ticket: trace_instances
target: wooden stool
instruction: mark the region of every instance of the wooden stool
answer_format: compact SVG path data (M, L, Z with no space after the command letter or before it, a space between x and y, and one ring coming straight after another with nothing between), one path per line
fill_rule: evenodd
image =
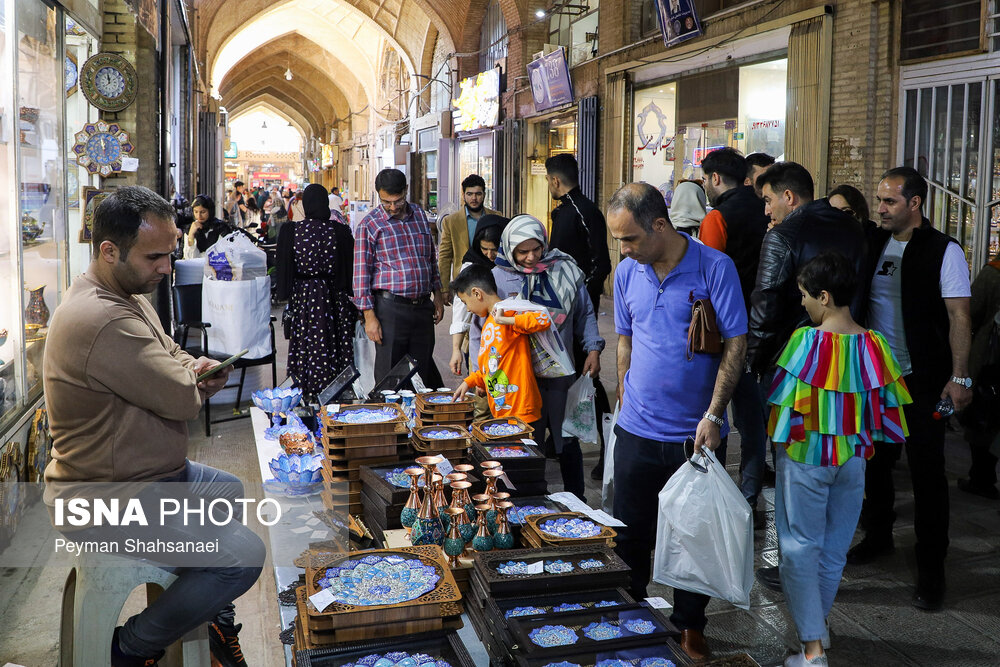
M63 595L60 635L60 667L95 667L109 664L113 634L122 610L132 591L139 585L146 585L147 603L154 601L177 577L157 567L142 565L134 561L123 562L121 567L92 563L87 555L81 555L69 573ZM207 625L202 625L189 633L169 648L159 664L164 667L210 667L211 660Z

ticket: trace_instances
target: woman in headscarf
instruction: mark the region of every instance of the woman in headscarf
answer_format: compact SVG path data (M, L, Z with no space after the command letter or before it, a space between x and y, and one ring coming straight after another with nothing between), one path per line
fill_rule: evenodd
M187 228L182 239L183 247L183 259L193 259L203 257L209 248L217 242L220 238L233 231L233 227L215 217L216 207L214 200L206 195L198 195L192 203L193 222Z
M577 374L590 373L596 376L600 370L600 353L606 344L599 334L597 320L586 286L583 272L569 255L557 250L549 249L546 229L540 221L530 215L517 215L504 229L493 272L500 297L518 296L547 308L567 350L572 350L574 339L578 341L586 355L582 368L576 369ZM564 489L585 501L582 453L578 439L561 435L566 406L566 393L577 377L573 375L555 379L537 378L542 401L542 418L533 424L535 440L546 443L546 432L559 459ZM474 322L470 332L470 349L479 350L482 322Z
M477 223L472 242L469 249L464 256L460 271L473 264L486 266L492 269L500 246L501 233L509 220L499 215L487 214L482 216ZM456 376L462 377L461 365L465 355L463 348L470 326L472 317L462 301L456 298L452 302L452 321L449 331L452 338L452 353L449 367Z
M683 181L677 185L674 191L669 210L670 220L675 229L686 233L693 238L697 238L699 227L706 214L706 193L698 183L690 181Z
M347 226L331 219L327 190L322 185L312 184L305 188L302 199L305 220L283 223L279 232L277 248L277 298L289 301L288 309L290 316L288 369L305 393L315 395L324 388L353 361L353 336L358 313L350 301L352 289L354 240Z

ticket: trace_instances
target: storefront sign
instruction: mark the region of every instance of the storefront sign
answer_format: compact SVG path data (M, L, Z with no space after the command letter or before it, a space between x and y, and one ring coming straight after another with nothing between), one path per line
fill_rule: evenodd
M334 166L333 146L329 144L321 144L321 168L328 168Z
M666 47L672 46L692 38L701 36L703 32L699 19L692 0L656 0L657 13L663 39Z
M257 180L286 180L288 177L287 173L283 172L259 171L252 172L252 179Z
M527 68L533 96L535 111L541 111L563 105L572 103L574 99L574 94L566 58L566 52L564 47L560 47L554 51L528 64Z
M532 160L530 166L530 174L533 176L544 176L548 173L545 168L544 162L536 160Z
M499 69L492 69L480 73L476 76L467 78L460 82L460 88L461 92L458 98L453 100L453 104L456 110L454 117L454 131L469 131L497 125L499 121Z
M238 146L236 141L230 141L230 147L224 151L224 158L231 159L238 159Z

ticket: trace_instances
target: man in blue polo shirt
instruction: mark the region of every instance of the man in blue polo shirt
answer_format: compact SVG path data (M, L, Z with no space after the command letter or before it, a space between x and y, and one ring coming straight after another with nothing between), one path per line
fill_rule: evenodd
M650 575L650 555L655 542L658 493L672 474L686 461L682 443L689 435L695 437L695 450L714 449L723 462L728 429L724 412L743 369L746 350L747 316L736 267L727 255L698 243L673 228L662 196L656 188L641 182L622 187L610 200L607 213L608 226L626 258L617 266L614 291L620 410L616 429L614 514L628 526L619 531L616 551L631 568L631 593L638 599L645 597ZM708 596L675 588L672 621L682 632L681 646L695 660L710 654L703 634ZM718 326L724 340L722 354L687 354L687 338L693 302L707 298L715 309Z

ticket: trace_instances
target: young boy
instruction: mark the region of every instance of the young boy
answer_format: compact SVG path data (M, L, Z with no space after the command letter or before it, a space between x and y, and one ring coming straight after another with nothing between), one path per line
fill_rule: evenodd
M474 315L486 318L482 330L481 343L477 358L479 370L470 374L454 393L456 401L472 388L486 391L493 417L516 417L529 424L541 418L541 400L532 366L529 338L525 335L549 328L551 322L547 313L531 312L513 314L492 312L500 301L495 280L489 267L474 264L467 267L452 281L450 288Z

